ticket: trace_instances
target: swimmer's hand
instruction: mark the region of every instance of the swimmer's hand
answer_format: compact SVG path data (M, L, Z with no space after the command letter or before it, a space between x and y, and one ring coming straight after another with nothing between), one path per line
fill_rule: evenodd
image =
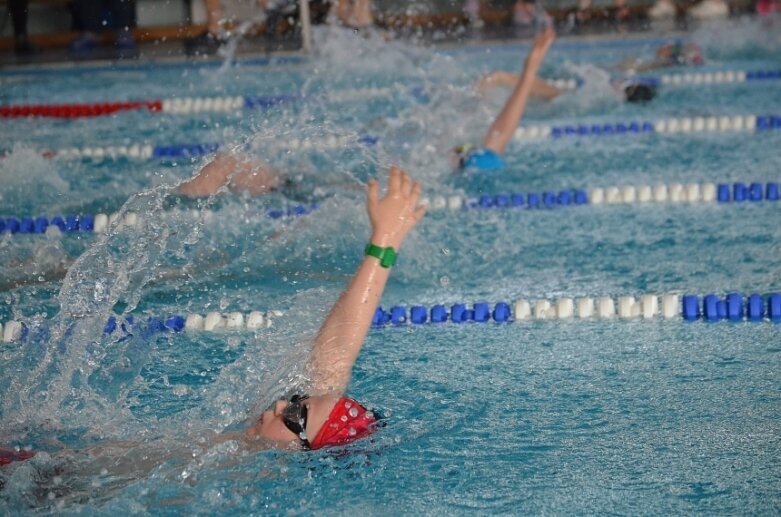
M412 180L406 172L391 165L388 184L388 190L384 198L380 199L379 194L379 183L375 180L369 180L367 194L367 208L372 227L371 243L383 247L391 246L398 251L405 237L424 215L426 207L418 207L421 190L421 183Z
M529 64L540 65L555 39L556 35L554 30L552 27L548 27L537 35L534 40L532 48L528 56L527 61Z

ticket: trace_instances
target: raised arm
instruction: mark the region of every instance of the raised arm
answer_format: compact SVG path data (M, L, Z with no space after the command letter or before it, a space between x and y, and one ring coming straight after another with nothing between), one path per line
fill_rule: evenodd
M390 268L383 266L380 259L367 255L363 259L357 271L347 287L338 299L318 333L310 359L313 395L340 394L345 390L349 382L353 366L361 349L390 273ZM406 235L424 215L425 207L417 207L421 189L420 184L411 180L407 173L391 166L387 193L384 198L379 198L379 184L373 179L368 183L367 208L372 228L370 243L381 248L392 247L394 251L398 251Z
M494 71L483 76L476 85L475 88L479 93L483 94L496 87L514 88L518 83L519 79L518 75L503 71ZM560 95L562 91L545 80L540 78L536 77L533 82L529 96L539 98L550 101Z
M555 34L552 28L548 28L536 37L532 48L526 60L521 76L503 109L486 134L483 145L499 154L502 154L517 128L524 112L528 99L531 94L538 71L546 54L555 38Z

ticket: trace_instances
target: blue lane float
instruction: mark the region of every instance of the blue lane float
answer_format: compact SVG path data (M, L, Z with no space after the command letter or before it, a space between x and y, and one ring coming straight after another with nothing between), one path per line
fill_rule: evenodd
M743 295L732 292L723 297L712 293L704 296L689 294L681 296L665 294L662 298L663 303L673 300L673 312L666 308L659 309L659 297L655 295L644 295L637 300L633 297L618 297L618 313L611 298L596 299L584 298L574 300L565 298L554 301L538 300L533 306L523 299L515 302L515 313L507 302L499 302L493 305L485 302L477 302L471 306L467 303L452 303L449 308L442 304L433 305L430 309L422 305L413 305L409 310L403 305L394 305L388 312L379 306L376 310L372 323L374 327L435 325L450 322L454 324L476 323L483 324L490 322L501 323L547 319L610 319L616 317L624 319L640 318L649 319L658 316L668 319L678 318L690 322L701 320L711 322L724 320L757 322L768 320L781 323L781 294L775 292L765 296L758 294Z
M737 182L733 184L704 184L640 186L611 187L590 189L568 189L555 192L551 191L539 192L507 192L496 194L482 194L477 197L452 196L448 198L437 196L427 200L432 210L445 209L456 210L519 209L548 209L599 204L661 202L700 202L739 203L746 202L779 201L779 182L762 183L756 182L749 184Z
M118 215L114 214L110 217L105 214L92 215L86 214L82 215L55 216L50 219L45 216L40 216L34 219L30 217L19 218L15 217L0 218L0 235L5 233L12 234L46 234L52 227L63 233L91 233L102 232L106 230L110 221ZM265 216L271 219L294 218L305 216L319 209L319 203L311 203L309 204L297 204L284 207L270 208L265 211ZM128 226L134 226L138 224L138 214L128 212L123 223Z

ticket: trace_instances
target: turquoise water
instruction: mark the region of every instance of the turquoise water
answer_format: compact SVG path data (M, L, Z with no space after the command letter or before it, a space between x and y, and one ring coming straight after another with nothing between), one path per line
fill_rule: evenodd
M478 179L453 175L443 152L457 142L479 139L503 100L503 92L481 99L465 88L485 70L518 68L526 47L514 45L434 51L330 34L318 60L231 68L167 66L3 74L0 92L2 103L284 93L389 85L396 93L366 102L313 101L235 115L176 115L137 113L73 121L5 120L0 131L10 155L0 162L2 216L133 211L143 218L140 226L104 236L0 236L0 322L14 317L29 322L32 335L23 345L0 343L0 442L47 451L27 463L0 470L0 513L322 513L467 513L776 514L781 506L781 401L779 325L661 321L542 321L519 324L392 328L372 331L355 369L350 394L391 414L382 432L343 449L311 453L243 452L230 443L215 448L202 439L208 432L235 428L301 379L300 363L319 324L356 265L368 232L360 190L366 179L399 162L424 181L427 195L695 182L778 181L780 133L701 134L528 142L510 145L507 171ZM779 205L746 204L590 206L548 211L431 212L406 243L382 304L422 304L674 292L778 292ZM649 106L624 105L610 90L599 67L633 55L650 55L659 38L628 41L557 41L542 73L551 77L585 77L581 93L531 105L525 122L550 124L654 119L665 116L778 113L781 106L779 83L669 87ZM169 185L194 173L200 161L46 161L38 151L79 145L114 145L143 141L161 144L213 141L251 145L254 152L291 173L322 204L317 213L298 219L269 220L264 210L290 202L280 194L253 199L237 196L194 202L170 194ZM161 314L283 310L271 328L258 331L165 335L146 333L142 323L129 339L102 335L109 313ZM781 69L779 31L747 24L688 36L704 46L708 70ZM380 136L380 146L289 153L280 144L284 139L365 134ZM176 208L213 210L211 218L180 217ZM419 84L429 93L423 104L408 91Z

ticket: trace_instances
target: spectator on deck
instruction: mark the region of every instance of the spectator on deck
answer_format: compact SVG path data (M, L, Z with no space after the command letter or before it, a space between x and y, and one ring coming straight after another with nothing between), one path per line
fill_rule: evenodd
M83 31L81 36L71 43L70 48L71 52L77 54L84 54L95 50L99 43L99 34L107 29L115 31L114 46L120 52L120 56L136 55L137 49L135 41L131 31L136 25L136 0L75 0L73 5L74 13L74 21L77 29Z

